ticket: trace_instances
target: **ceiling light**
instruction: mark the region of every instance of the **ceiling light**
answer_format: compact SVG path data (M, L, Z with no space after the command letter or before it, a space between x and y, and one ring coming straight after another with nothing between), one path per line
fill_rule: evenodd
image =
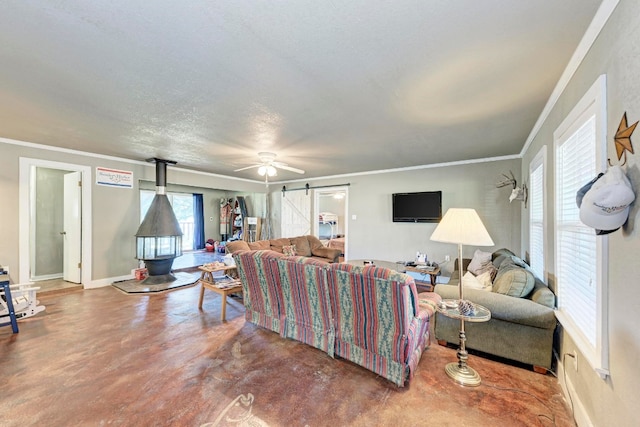
M271 165L263 165L258 168L258 173L260 176L264 176L265 174L271 177L272 176L276 176L277 172L276 168Z

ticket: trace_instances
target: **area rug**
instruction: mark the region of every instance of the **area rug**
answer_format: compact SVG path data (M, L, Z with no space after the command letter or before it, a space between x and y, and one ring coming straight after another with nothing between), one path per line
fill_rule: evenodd
M156 284L145 284L139 280L128 280L115 282L111 285L128 294L139 294L163 292L180 288L191 286L197 283L200 277L200 273L175 272L173 274L177 280L164 283Z

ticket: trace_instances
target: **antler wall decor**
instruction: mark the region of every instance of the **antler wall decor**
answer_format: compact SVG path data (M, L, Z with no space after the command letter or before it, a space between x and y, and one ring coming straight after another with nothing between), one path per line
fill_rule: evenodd
M526 183L524 183L521 188L517 186L517 181L512 171L508 171L510 175L502 174L502 178L496 183L496 187L499 188L510 186L512 187L512 191L509 197L510 203L516 200L524 202L526 209L527 205L528 193L528 189Z

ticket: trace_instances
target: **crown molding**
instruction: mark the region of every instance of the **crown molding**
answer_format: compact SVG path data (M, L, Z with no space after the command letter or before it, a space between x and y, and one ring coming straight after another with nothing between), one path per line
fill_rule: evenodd
M618 4L620 0L603 0L594 17L573 54L568 64L556 85L539 117L531 131L520 153L520 157L523 157L557 102L573 76L584 59Z

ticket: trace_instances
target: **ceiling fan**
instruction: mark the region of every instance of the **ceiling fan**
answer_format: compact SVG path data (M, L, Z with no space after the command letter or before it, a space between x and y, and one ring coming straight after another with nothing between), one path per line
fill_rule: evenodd
M280 169L290 171L301 174L305 174L305 171L300 169L294 168L289 166L285 163L275 161L276 155L275 153L267 152L259 152L258 155L261 163L257 163L249 166L234 170L234 172L237 172L253 168L258 168L258 174L261 176L275 176L277 173L277 169Z

